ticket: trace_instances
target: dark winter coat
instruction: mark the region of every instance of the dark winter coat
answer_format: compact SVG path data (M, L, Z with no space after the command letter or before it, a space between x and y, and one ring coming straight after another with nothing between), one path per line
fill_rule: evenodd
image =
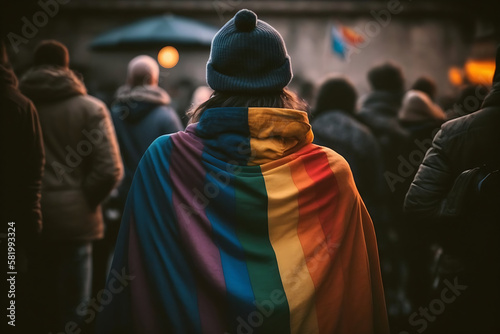
M20 86L22 92L32 99L39 112L46 153L46 161L42 187L42 208L44 220L44 230L42 235L47 239L73 241L79 240L86 241L103 238L103 222L100 204L122 177L123 170L113 126L109 112L102 102L86 94L86 90L80 79L71 70L57 67L38 67L32 69L22 78Z
M385 219L385 210L381 201L381 194L383 191L383 184L381 184L383 168L382 154L376 139L368 128L346 112L337 110L323 112L316 116L311 123L315 137L314 143L318 145L329 147L344 157L351 167L356 185L375 223Z
M436 328L436 332L495 333L499 331L497 315L500 311L498 301L500 294L498 283L500 272L498 265L500 258L500 249L498 241L500 237L500 201L498 183L491 188L493 192L484 196L473 195L460 206L466 209L458 217L450 218L439 216L441 204L450 191L457 177L464 171L484 165L491 169L500 169L500 84L497 83L484 101L482 109L471 114L444 123L434 139L410 187L405 200L405 208L412 216L420 218L416 221L420 229L425 229L426 225L436 232L437 240L443 247L445 255L441 257L437 272L442 280L459 280L461 285L467 287L464 297L454 304L455 313L468 315L462 318L454 316L442 319L442 325ZM465 193L471 195L473 188L468 188Z
M14 222L14 226L20 241L25 241L39 233L42 228L42 217L40 204L41 194L41 181L43 172L44 158L43 141L37 112L31 101L21 94L17 87L17 80L13 72L4 66L0 66L0 154L2 161L0 165L0 209L1 223ZM7 232L7 225L3 225L2 230Z
M497 84L485 100L482 109L469 115L458 118L444 123L440 131L436 134L431 147L424 158L406 196L405 205L406 211L413 212L429 216L436 216L439 209L441 201L445 198L457 176L463 171L486 164L492 168L500 168L500 84Z
M399 158L403 153L408 144L409 136L407 132L401 127L398 121L398 112L401 106L401 95L393 92L379 91L374 91L366 96L362 101L360 109L357 115L359 120L369 127L372 132L377 139L382 152L385 171L381 181L385 185L384 193L380 196L388 195L385 199L388 206L390 215L389 219L395 222L400 219L400 215L402 211L403 196L399 195L395 190L389 178L387 173L397 173L400 161Z
M406 138L407 134L399 125L397 120L398 112L401 106L401 96L395 93L383 91L374 91L362 99L361 106L357 116L362 122L368 126L379 141L383 149L390 147L393 147L393 143L403 138Z
M129 189L137 166L144 153L152 142L159 136L172 133L185 129L174 109L169 106L170 102L170 98L166 91L157 86L138 86L131 88L128 86L123 86L118 90L115 102L111 108L112 119L114 123L124 165L125 175L124 179L118 188L120 201L124 204Z

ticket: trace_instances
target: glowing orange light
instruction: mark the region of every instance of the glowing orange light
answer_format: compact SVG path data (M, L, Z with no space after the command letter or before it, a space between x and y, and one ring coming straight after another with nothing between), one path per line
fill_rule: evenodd
M173 68L178 63L179 59L179 54L175 47L170 46L166 46L161 49L158 54L158 61L161 66L165 68Z
M495 60L468 60L465 64L465 73L467 78L471 83L476 84L491 84L493 77L495 69Z
M463 72L460 68L456 67L451 67L448 72L448 77L450 82L455 86L459 86L463 84Z

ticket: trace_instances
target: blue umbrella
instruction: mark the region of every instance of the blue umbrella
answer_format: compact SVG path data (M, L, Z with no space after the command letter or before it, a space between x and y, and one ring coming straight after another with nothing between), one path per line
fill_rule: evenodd
M93 40L90 45L91 49L96 50L112 50L126 48L140 48L157 47L166 45L181 46L210 46L211 41L218 30L217 28L192 19L171 15L164 15L155 17L144 19L134 23L117 28L100 35Z

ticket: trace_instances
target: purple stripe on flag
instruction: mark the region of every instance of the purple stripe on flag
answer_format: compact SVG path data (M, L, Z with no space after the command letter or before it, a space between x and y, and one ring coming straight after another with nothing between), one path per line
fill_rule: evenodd
M205 180L205 171L201 162L203 147L201 140L188 133L181 133L172 137L174 150L172 150L171 161L183 161L183 163L172 164L170 174L173 185L173 192L172 199L178 220L179 230L185 246L185 250L189 253L196 276L198 299L198 305L203 333L224 333L226 320L225 307L220 306L226 304L226 287L222 268L222 264L219 250L213 240L212 226L206 215L205 209L210 199L204 192Z
M150 291L146 275L146 271L141 258L141 248L139 245L135 224L135 219L131 217L129 233L128 266L130 271L129 275L134 276L134 280L131 284L131 300L133 300L131 313L132 314L135 332L153 333L157 333L161 331L161 324L158 323L157 319L161 319L161 315L157 312L158 310L154 307L155 303Z

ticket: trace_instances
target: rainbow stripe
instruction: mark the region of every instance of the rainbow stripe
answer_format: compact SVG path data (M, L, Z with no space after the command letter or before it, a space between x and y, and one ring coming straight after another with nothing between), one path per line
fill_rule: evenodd
M260 108L219 108L207 110L199 122L188 127L186 131L157 139L146 152L137 170L127 203L113 265L114 273L123 271L134 277L122 292L116 294L99 316L98 333L344 333L348 334L389 333L373 225L355 186L349 167L343 158L331 150L311 144L312 133L305 113L293 110Z

